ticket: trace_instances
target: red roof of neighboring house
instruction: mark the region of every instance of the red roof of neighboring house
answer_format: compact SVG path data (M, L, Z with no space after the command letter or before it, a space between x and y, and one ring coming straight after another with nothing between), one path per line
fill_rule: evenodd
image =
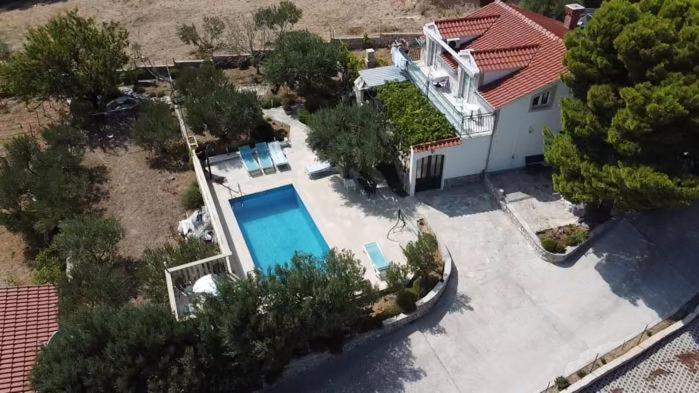
M462 142L460 137L454 137L452 138L444 139L436 141L419 144L413 146L413 152L423 152L431 150L437 150L450 147L456 146L461 144Z
M500 2L496 1L459 20L436 21L435 23L442 37L452 37L456 34L462 36L468 36L478 29L473 26L483 26L483 20L494 20L489 26L478 34L476 38L464 45L461 49L472 49L478 67L486 71L515 65L521 69L501 79L480 87L478 92L495 108L500 108L514 100L537 90L560 79L561 74L566 71L562 61L566 50L562 38L567 30L561 22ZM447 31L447 36L442 31L443 26Z
M29 287L0 288L0 392L31 392L28 382L30 371L34 364L38 352L41 346L46 344L50 338L58 329L58 299L56 289L52 286L31 286Z

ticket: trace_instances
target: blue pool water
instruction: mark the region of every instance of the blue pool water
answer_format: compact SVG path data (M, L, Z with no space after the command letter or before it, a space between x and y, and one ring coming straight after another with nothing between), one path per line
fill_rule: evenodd
M268 268L288 262L296 251L311 254L318 257L322 257L328 252L329 248L296 191L292 185L288 185L277 188L229 200L231 206L253 260L256 265L261 271L266 273Z

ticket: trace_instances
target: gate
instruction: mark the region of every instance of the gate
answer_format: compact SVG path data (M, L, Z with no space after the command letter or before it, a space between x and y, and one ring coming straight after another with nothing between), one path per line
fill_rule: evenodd
M424 157L418 160L416 166L416 182L415 191L417 192L432 189L436 189L441 188L444 157L444 155L429 155L431 156Z

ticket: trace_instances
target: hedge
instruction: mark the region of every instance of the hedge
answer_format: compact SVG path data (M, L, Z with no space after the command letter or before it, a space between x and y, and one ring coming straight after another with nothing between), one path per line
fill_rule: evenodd
M455 131L443 114L439 112L419 90L412 83L403 82L401 83L388 83L378 88L377 97L382 104L395 130L396 136L403 151L407 151L413 145L449 138L456 136Z

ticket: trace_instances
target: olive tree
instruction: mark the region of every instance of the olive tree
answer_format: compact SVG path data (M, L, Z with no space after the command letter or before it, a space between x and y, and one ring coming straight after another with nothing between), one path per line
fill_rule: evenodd
M307 143L320 159L325 160L341 168L344 177L348 177L351 170L365 172L387 159L390 155L390 142L386 131L387 123L382 114L369 105L355 106L341 104L333 108L320 110L313 114L309 122L309 130L307 138Z
M94 110L104 103L105 98L115 90L119 80L119 70L125 66L129 60L126 50L128 46L128 32L117 23L104 23L100 25L92 18L82 18L74 10L52 18L47 24L34 28L30 28L26 36L24 45L18 50L12 53L6 62L0 62L0 83L7 94L26 100L36 98L40 99L53 98L61 99L74 98L89 102Z

